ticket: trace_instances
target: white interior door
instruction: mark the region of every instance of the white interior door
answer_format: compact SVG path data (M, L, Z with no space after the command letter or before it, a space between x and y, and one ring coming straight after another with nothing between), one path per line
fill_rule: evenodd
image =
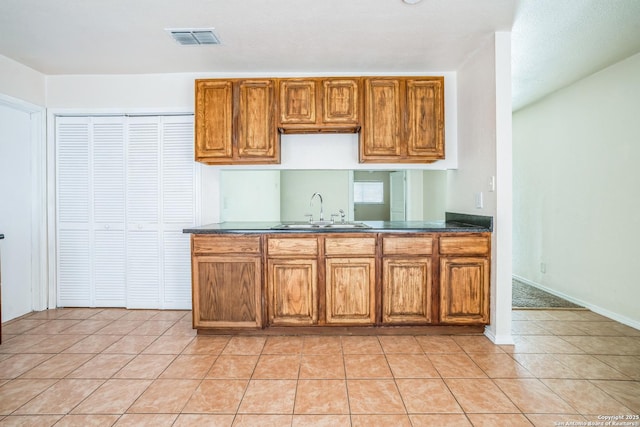
M406 171L396 171L390 173L390 221L404 221L406 217Z
M0 242L2 249L2 321L6 321L28 313L32 311L32 289L40 286L37 275L33 274L32 260L37 257L32 248L32 241L37 237L32 229L32 216L37 215L37 207L33 200L35 196L32 186L33 176L37 173L30 165L35 154L30 142L32 137L30 113L3 103L0 94L0 233L5 234L5 239Z

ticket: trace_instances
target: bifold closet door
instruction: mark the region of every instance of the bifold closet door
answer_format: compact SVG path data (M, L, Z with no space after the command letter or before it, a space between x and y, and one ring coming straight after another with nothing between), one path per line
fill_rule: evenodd
M127 308L191 308L190 248L189 237L181 231L195 222L194 207L194 191L193 118L189 116L164 117L132 117L128 124L127 165L127 245L129 253L127 257Z
M182 232L183 228L188 228L197 223L195 205L196 183L195 179L197 164L194 160L194 127L193 116L175 116L173 117L163 117L162 125L161 202L161 231L163 259L162 270L163 279L162 300L162 308L184 309L191 308L192 301L191 292L191 258L190 235Z
M56 122L57 271L58 306L122 307L137 308L190 308L190 268L188 236L181 233L182 228L195 223L194 194L195 164L193 160L193 120L192 116L146 117L57 117Z
M127 216L127 308L158 308L160 304L160 244L159 228L160 218L159 210L160 188L160 125L156 117L135 117L128 125L127 162L126 212Z
M125 261L126 257L125 238L125 129L121 117L58 117L56 121L57 262L58 306L122 306L126 304L125 285Z

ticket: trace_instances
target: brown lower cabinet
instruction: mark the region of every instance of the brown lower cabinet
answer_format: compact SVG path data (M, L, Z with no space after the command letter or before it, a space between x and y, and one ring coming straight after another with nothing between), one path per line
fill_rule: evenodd
M444 236L440 240L440 322L450 324L485 324L489 322L490 247L490 240L488 236Z
M432 259L434 239L431 235L403 236L392 236L382 236L382 323L387 324L430 324L435 320L432 316L432 278L434 273Z
M421 257L408 257L406 258L383 258L383 304L382 321L386 324L430 324L432 320L431 310L432 276L432 259Z
M375 308L376 258L376 236L329 236L324 238L325 270L325 323L329 325L374 325L376 318Z
M196 329L243 328L262 328L272 326L306 326L481 325L489 322L490 233L396 233L307 233L242 235L222 234L192 235L193 301L193 324Z
M486 258L476 257L445 257L440 260L441 293L440 304L440 316L441 322L457 324L480 323L488 323L489 303L488 285L489 281L489 263Z
M261 240L259 236L218 236L192 235L192 299L193 327L197 329L216 328L254 328L262 326L261 288L262 274Z
M268 315L269 324L276 325L316 325L318 320L317 299L317 261L313 259L295 259L291 260L275 259L268 259Z
M317 305L318 283L317 259L318 255L318 243L316 237L299 237L285 238L267 238L267 264L268 268L266 281L267 289L267 303L268 321L270 325L289 326L306 326L318 324L318 309Z

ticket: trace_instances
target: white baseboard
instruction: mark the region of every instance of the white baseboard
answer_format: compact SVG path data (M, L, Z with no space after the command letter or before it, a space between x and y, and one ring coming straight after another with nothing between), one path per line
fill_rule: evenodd
M491 340L494 344L499 345L511 345L515 344L512 335L495 335L489 326L485 326L484 335Z
M582 306L594 312L613 320L634 328L640 330L640 321L635 320L590 303L570 296L544 286L540 284L519 276L513 274L513 278L519 281L559 297L571 302Z

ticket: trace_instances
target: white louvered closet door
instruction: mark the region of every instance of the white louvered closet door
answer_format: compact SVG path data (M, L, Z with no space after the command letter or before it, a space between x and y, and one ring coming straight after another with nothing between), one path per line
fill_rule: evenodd
M195 222L194 198L195 168L193 149L193 118L189 116L169 116L165 117L129 117L128 127L129 131L127 170L127 245L128 249L127 266L127 308L162 308L187 309L191 307L190 240L181 230Z
M58 118L56 124L56 147L58 228L58 266L58 306L109 306L135 308L166 308L189 309L191 305L189 238L180 231L195 223L195 163L193 159L193 118L189 116L149 117L74 117Z
M92 306L91 295L90 214L89 210L90 204L90 156L89 152L91 120L87 118L56 118L56 161L57 233L57 306Z
M128 120L127 169L127 246L128 250L127 265L127 308L160 308L161 283L160 268L161 262L160 258L159 211L160 187L160 126L156 117L135 117Z
M125 127L120 117L97 117L93 119L93 135L91 147L92 207L92 247L93 283L92 306L103 307L120 307L126 304L126 286L125 263L127 254L125 240Z
M162 304L163 308L169 308L180 309L191 308L191 276L190 235L182 233L182 229L187 228L196 223L195 212L194 133L193 116L176 116L174 117L164 117L161 123L163 145L162 150L161 177L162 197L162 238L164 251L162 272L164 277L164 283Z
M121 118L94 117L90 118L56 118L57 197L58 306L123 306L125 302L125 287L124 264L125 259L124 222L124 127Z

